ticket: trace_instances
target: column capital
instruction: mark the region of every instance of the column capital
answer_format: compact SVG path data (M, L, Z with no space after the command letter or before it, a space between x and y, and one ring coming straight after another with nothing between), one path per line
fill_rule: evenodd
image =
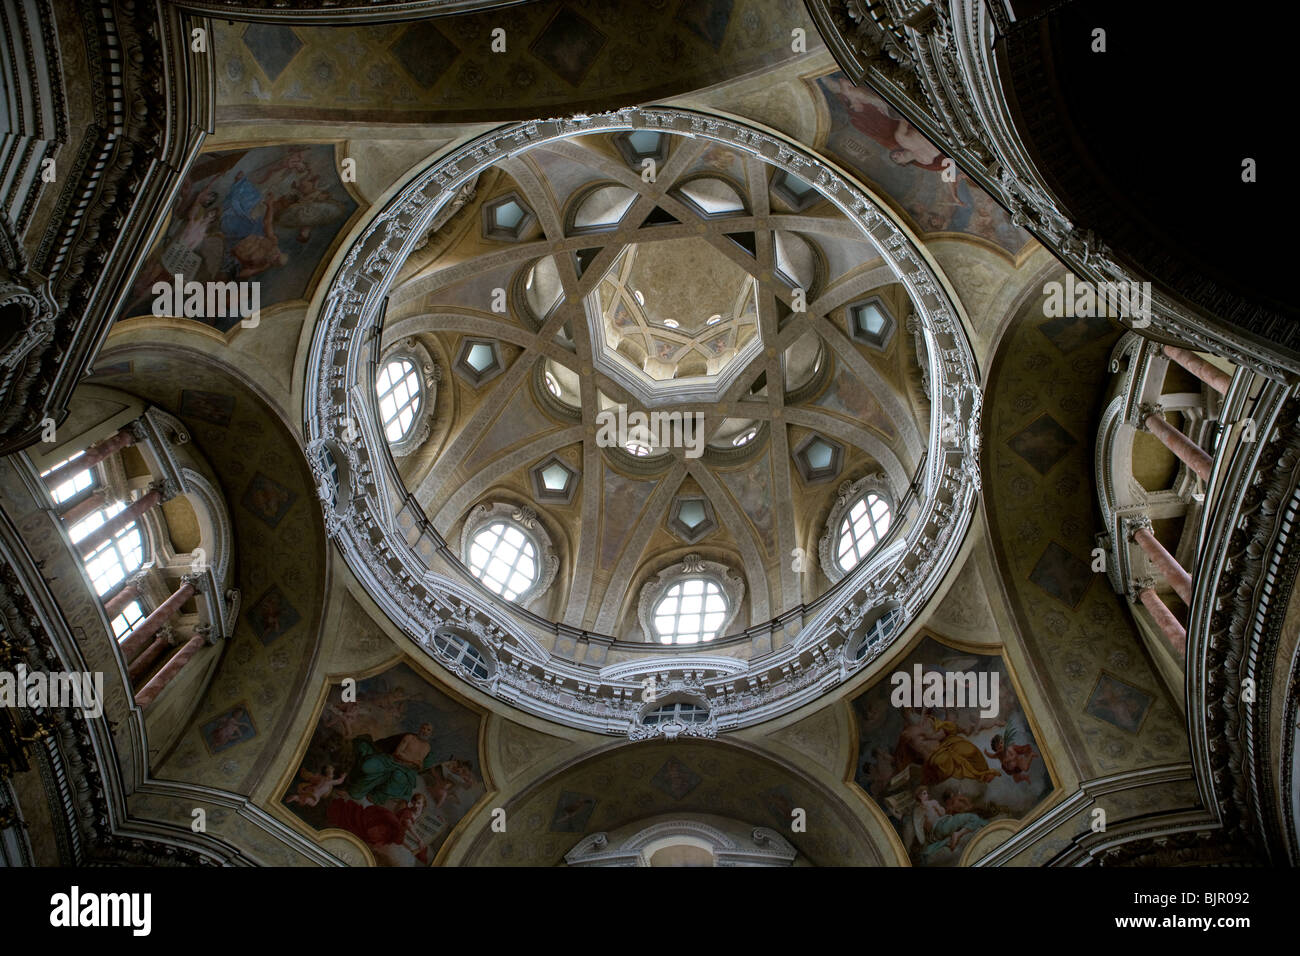
M162 478L151 482L146 493L154 491L158 492L162 501L168 501L182 493L178 484L172 478Z
M1149 430L1146 424L1146 419L1152 415L1163 416L1165 410L1163 406L1158 403L1140 403L1138 410L1139 428L1142 430Z
M183 574L179 580L179 586L190 585L196 594L205 594L208 586L208 577L204 574Z
M1142 530L1151 531L1153 527L1150 517L1144 514L1128 516L1122 517L1121 521L1125 536L1128 541L1134 541L1137 533Z
M134 440L142 442L147 441L149 437L148 424L143 416L133 420L125 425L122 430L130 433Z
M1133 579L1130 584L1128 596L1131 602L1135 604L1140 603L1141 599L1141 592L1148 590L1154 590L1156 582L1154 577L1148 576L1141 576Z

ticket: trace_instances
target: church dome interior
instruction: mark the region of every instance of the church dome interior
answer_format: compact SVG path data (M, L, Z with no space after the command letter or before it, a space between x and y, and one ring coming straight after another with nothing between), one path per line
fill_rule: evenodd
M4 0L0 233L0 862L6 866L583 867L609 866L956 867L1293 865L1300 860L1298 563L1289 539L1300 500L1300 346L1276 290L1206 270L1172 238L1128 229L1104 200L1115 171L1055 145L1074 120L1053 117L1033 77L1061 85L1074 57L1052 54L1087 33L1077 11L1015 0L659 0L645 4L264 0Z

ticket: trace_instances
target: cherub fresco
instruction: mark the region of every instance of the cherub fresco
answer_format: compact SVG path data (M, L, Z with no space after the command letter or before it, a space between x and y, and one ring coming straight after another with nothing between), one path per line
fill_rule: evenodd
M1022 819L1052 792L1053 782L1035 741L1032 729L1001 655L959 651L927 635L896 666L895 672L930 674L981 674L998 675L996 701L993 707L957 706L958 700L895 706L891 700L892 681L888 672L853 701L859 744L855 782L878 802L897 831L914 866L941 866L958 864L975 834L996 819Z
M992 751L985 750L986 756L998 760L1004 773L1009 774L1018 782L1029 782L1028 770L1038 755L1031 744L1014 744L1014 728L1005 735L995 735L991 741Z
M328 695L297 776L282 798L283 805L315 830L342 829L364 841L381 865L430 865L449 832L486 790L476 765L479 716L427 683L405 664L400 664L379 675L356 682L354 698L337 685Z
M301 768L299 772L300 782L297 786L297 792L285 798L286 804L296 803L310 807L315 806L323 799L329 795L334 787L344 782L345 776L335 777L333 765L326 765L320 773L314 773L306 768Z

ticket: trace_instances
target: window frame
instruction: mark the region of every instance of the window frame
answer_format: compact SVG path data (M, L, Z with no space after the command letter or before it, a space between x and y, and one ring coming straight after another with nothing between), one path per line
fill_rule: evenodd
M744 579L725 564L704 560L697 554L692 553L685 556L680 562L663 569L647 580L641 589L637 607L637 615L645 642L659 647L697 647L724 639L739 616L746 593ZM664 642L654 623L660 603L675 584L698 578L709 580L718 587L725 606L724 619L711 639L688 643L676 641Z
M846 576L878 550L882 543L887 539L894 520L893 510L886 498L873 490L867 490L856 498L844 511L840 518L834 537L834 561L841 571ZM859 504L863 504L869 527L869 531L874 539L873 543L863 552L859 553L859 539L857 535L856 521L852 516ZM843 562L844 558L842 546L846 533L851 537L853 554L858 555L852 566L846 567ZM874 515L871 501L879 502L886 508L882 519L878 520ZM880 520L885 524L883 530L877 533Z
M855 573L870 562L894 539L903 519L898 512L897 499L883 473L877 472L852 481L843 481L837 490L837 497L826 520L817 550L822 571L833 584ZM872 495L880 498L888 508L889 525L885 532L856 564L846 569L840 564L838 552L841 526L855 505Z
M536 598L550 589L558 572L559 561L555 551L553 540L533 508L502 501L479 503L467 515L462 531L460 554L467 575L496 597L525 607ZM474 572L470 557L471 548L480 532L499 522L515 527L534 548L536 575L530 586L512 598L506 597L504 592L497 592Z
M655 643L665 646L697 646L711 643L721 636L728 620L733 616L724 585L713 575L704 573L677 575L655 599L651 607L650 618L656 637ZM677 608L673 613L674 623L673 640L665 641L656 623L660 616L659 608L673 596L673 590L698 580L705 585L700 596L703 600L701 609L697 614L701 619L700 626L697 639L688 641L679 640L681 632L677 627L684 613L681 606L683 598L694 596L683 593L676 596ZM716 589L716 595L723 603L723 620L711 637L703 637L706 632L703 619L713 612L707 611L707 599L713 595L708 590L710 586Z

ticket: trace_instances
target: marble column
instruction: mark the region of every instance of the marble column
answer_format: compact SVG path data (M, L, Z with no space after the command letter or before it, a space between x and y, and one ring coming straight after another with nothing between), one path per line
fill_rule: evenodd
M97 464L116 452L133 444L136 440L134 432L128 427L105 439L91 445L84 454L70 461L44 476L43 480L50 489L55 488L83 470Z
M1130 532L1130 537L1152 561L1160 573L1182 600L1190 607L1192 600L1192 580L1190 575L1177 560L1154 536L1149 520L1144 520L1134 523Z
M147 646L150 641L164 625L176 615L187 600L198 591L194 582L189 576L182 578L181 585L121 642L122 656L129 662Z
M1151 586L1143 586L1138 593L1138 598L1152 616L1163 635L1177 656L1181 658L1186 656L1186 631L1172 612Z
M1191 351L1175 346L1163 345L1160 350L1164 355L1178 364L1219 393L1226 395L1231 382L1231 375Z
M70 505L58 515L69 529L82 520L109 504L111 499L110 491L101 488L92 491L82 499Z
M99 547L163 500L163 491L159 488L153 488L76 543L83 556L89 556Z
M153 641L130 665L128 669L128 675L133 685L142 675L146 673L170 645L170 641L167 637L159 635L155 637Z
M129 580L126 584L104 602L104 610L110 621L118 615L130 602L139 598L142 592L142 585L139 581Z
M172 680L176 678L185 666L201 649L205 644L204 635L195 635L172 656L145 686L135 696L135 704L142 708L148 707Z
M1168 423L1163 416L1163 410L1158 406L1142 405L1141 412L1146 429L1155 436L1199 477L1204 481L1209 481L1213 461L1210 455L1183 433Z

